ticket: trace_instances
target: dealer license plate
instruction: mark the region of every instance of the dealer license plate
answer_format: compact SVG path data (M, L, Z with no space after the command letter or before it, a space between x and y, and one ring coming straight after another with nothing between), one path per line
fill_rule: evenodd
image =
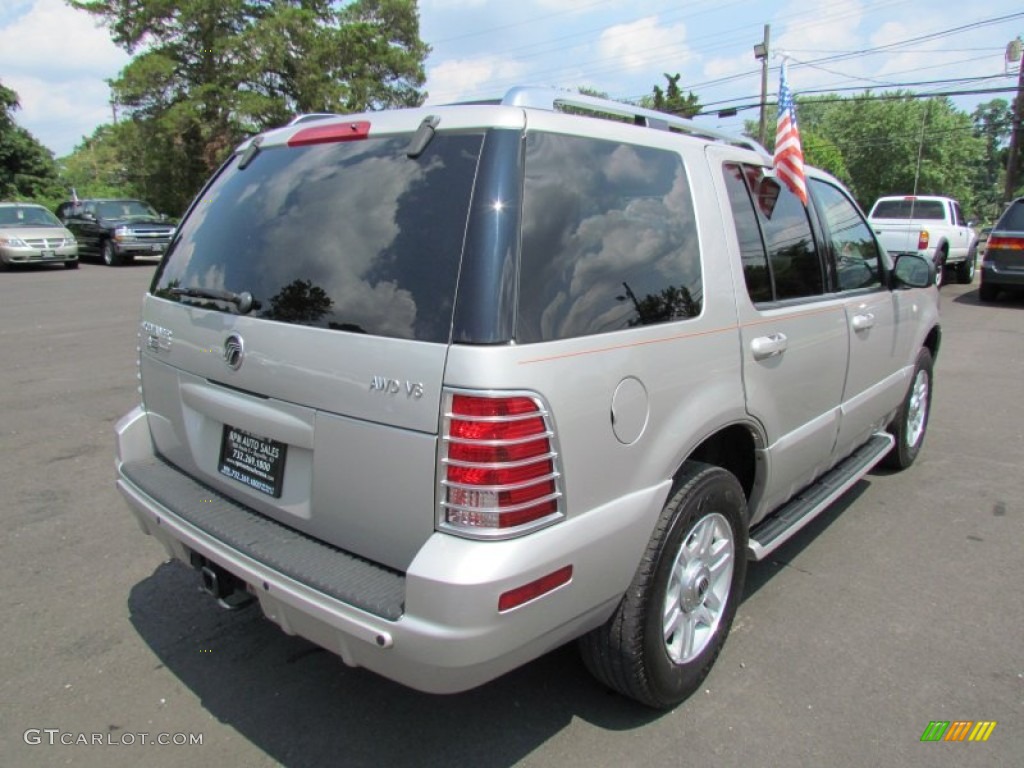
M219 473L275 498L281 496L287 445L283 443L255 435L225 424L223 428L221 448L218 469Z

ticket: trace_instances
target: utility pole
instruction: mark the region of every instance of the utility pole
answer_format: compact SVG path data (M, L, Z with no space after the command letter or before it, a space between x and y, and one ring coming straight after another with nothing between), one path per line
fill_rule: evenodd
M763 41L753 47L755 58L761 60L762 64L760 111L759 134L759 143L764 147L766 140L767 121L766 117L768 73L768 64L770 48L770 25L765 24Z
M1004 203L1010 202L1013 198L1017 183L1016 174L1021 141L1022 125L1024 121L1024 59L1021 55L1021 42L1019 37L1007 46L1007 63L1015 59L1018 63L1018 79L1015 109L1011 125L1011 132L1006 174L1006 183L1003 198Z

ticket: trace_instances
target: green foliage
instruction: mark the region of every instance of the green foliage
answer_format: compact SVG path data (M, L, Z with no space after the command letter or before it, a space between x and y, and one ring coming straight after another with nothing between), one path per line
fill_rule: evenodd
M60 195L57 167L51 152L45 147L28 131L14 122L13 113L19 106L17 94L0 83L0 200L33 200L48 204Z
M1005 99L996 99L979 105L972 114L976 136L984 142L985 151L984 160L975 168L975 184L977 192L977 213L983 221L992 222L1002 210L1002 195L1005 182L1005 175L1009 152L1007 144L1012 126L1012 115L1011 106Z
M131 53L141 51L111 84L114 100L128 116L109 138L115 143L125 182L159 209L179 214L214 170L246 136L287 122L294 114L309 112L351 112L422 103L423 62L430 49L419 39L419 18L415 0L354 0L345 4L320 0L177 0L70 0L71 4L94 15L109 27L113 41Z
M947 98L916 99L910 93L897 91L879 95L869 93L849 98L841 98L834 94L797 99L797 111L806 162L830 172L848 185L863 208L867 209L881 195L913 193L924 194L946 195L958 199L969 216L978 214L984 205L986 182L977 170L985 165L986 152L985 141L978 136L971 117L955 108ZM757 125L749 120L745 125L745 134L756 135Z
M681 74L671 75L664 73L668 85L664 90L658 85L653 86L652 95L642 97L639 103L643 107L660 111L687 118L694 117L701 109L698 97L691 91L684 96L678 84Z

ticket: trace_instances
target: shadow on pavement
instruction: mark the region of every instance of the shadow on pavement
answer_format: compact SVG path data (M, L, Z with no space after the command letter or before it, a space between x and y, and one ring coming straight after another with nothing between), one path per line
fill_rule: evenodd
M257 605L228 613L199 591L197 576L182 564L166 563L132 589L128 603L132 624L166 667L200 698L206 710L285 766L469 766L511 766L548 741L576 717L613 732L649 724L662 715L609 692L590 677L571 643L485 686L462 694L439 697L412 691L364 670L347 668L338 656L300 638L288 636L263 617Z

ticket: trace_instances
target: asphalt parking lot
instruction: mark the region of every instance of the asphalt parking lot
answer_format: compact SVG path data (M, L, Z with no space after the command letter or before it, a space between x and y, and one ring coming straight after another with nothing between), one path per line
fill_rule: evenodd
M902 475L875 471L772 558L752 567L732 635L701 693L670 713L652 713L605 691L587 675L573 647L566 647L475 691L451 697L422 695L341 663L340 658L279 630L252 609L229 614L198 592L198 580L184 567L165 563L163 549L140 532L113 485L113 424L136 403L135 338L140 300L154 269L152 263L117 269L84 263L78 272L39 269L0 274L0 496L6 531L0 542L0 604L4 615L0 662L0 765L158 766L655 766L720 765L813 766L1024 766L1024 365L1024 295L981 306L975 286L942 287L943 335L929 435L916 465ZM922 732L932 720L997 722L986 743L921 743ZM142 744L150 741L201 738L202 744Z

